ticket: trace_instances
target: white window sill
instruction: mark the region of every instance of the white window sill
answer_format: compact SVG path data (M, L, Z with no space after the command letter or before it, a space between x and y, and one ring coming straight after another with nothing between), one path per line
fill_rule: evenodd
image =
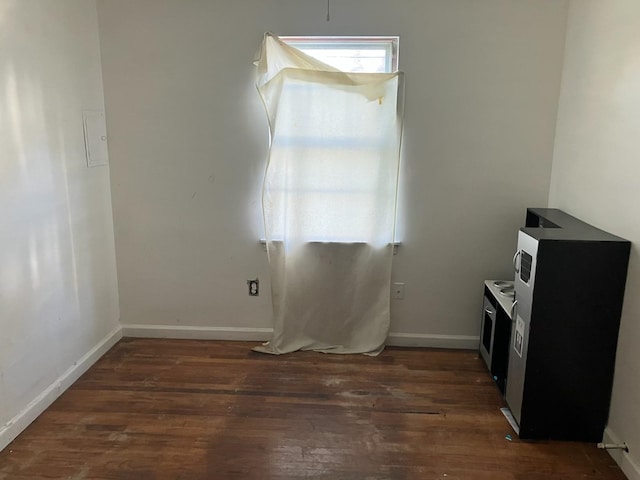
M393 255L397 255L398 249L402 244L402 242L393 242ZM267 249L266 245L267 243L266 239L263 239L263 238L259 240L259 244L261 244L265 252ZM343 242L346 243L348 242Z

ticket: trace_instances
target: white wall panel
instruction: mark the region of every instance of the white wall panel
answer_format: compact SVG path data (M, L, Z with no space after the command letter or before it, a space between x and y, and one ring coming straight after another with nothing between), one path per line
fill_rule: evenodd
M80 0L36 0L22 1L0 0L0 448L7 439L9 424L25 413L30 404L117 327L119 317L109 173L108 167L86 168L81 111L104 108L95 1Z
M403 243L395 259L394 281L405 282L405 299L393 302L392 331L404 338L470 337L478 336L483 279L511 277L510 264L517 228L524 223L525 207L547 205L567 6L566 1L464 0L339 1L331 3L331 22L326 21L326 3L294 0L97 0L105 90L121 306L123 324L225 328L270 328L271 312L266 254L257 241L262 236L260 195L268 138L265 116L253 84L252 61L265 30L286 35L400 35L400 68L406 72L406 113L399 234ZM245 281L259 276L262 296L249 298Z

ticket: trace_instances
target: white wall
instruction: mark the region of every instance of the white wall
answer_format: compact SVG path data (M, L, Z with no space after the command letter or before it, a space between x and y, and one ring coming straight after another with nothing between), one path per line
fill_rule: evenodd
M407 334L400 342L476 346L483 279L509 277L517 227L524 223L525 207L547 205L567 6L565 0L401 0L346 0L331 3L331 22L326 22L326 3L294 0L97 0L110 147L113 203L122 319L126 333L153 334L160 328L172 329L166 334L257 339L271 324L267 258L257 241L261 236L260 191L268 141L266 120L253 84L253 58L265 30L287 35L400 35L400 68L406 72L406 114L400 235L404 243L395 259L394 280L406 282L405 299L393 304L392 332ZM263 293L259 298L248 298L245 280L259 276ZM128 328L132 323L152 330Z
M81 110L104 108L95 3L87 0L0 0L0 450L113 342L119 331L119 319L112 216L108 167L86 169Z
M549 203L601 228L633 241L619 340L612 402L607 435L629 445L630 455L619 453L615 456L629 477L640 479L640 357L637 350L640 343L640 297L636 294L640 289L640 218L637 211L640 200L640 143L640 3L636 0L573 0L569 12L564 70L560 100Z

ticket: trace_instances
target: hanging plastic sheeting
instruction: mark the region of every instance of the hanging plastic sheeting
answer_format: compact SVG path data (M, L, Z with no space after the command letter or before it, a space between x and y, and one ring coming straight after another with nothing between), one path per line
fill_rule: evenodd
M378 353L383 349L390 323L390 284L394 237L402 116L403 74L345 73L327 65L282 42L273 34L266 33L257 62L257 87L265 106L270 128L270 149L263 190L263 210L271 278L274 324L272 340L255 350L273 354L285 353L302 349L336 353Z

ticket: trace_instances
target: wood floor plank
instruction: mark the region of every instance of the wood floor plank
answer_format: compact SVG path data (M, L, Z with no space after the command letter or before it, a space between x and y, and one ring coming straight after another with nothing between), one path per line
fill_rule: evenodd
M502 399L476 352L389 348L377 357L300 352L278 357L252 352L250 343L151 339L124 339L115 346L0 454L0 480L75 479L108 480L311 479L326 480L439 479L515 480L582 479L621 480L625 478L610 456L592 444L572 442L520 442L501 414Z

